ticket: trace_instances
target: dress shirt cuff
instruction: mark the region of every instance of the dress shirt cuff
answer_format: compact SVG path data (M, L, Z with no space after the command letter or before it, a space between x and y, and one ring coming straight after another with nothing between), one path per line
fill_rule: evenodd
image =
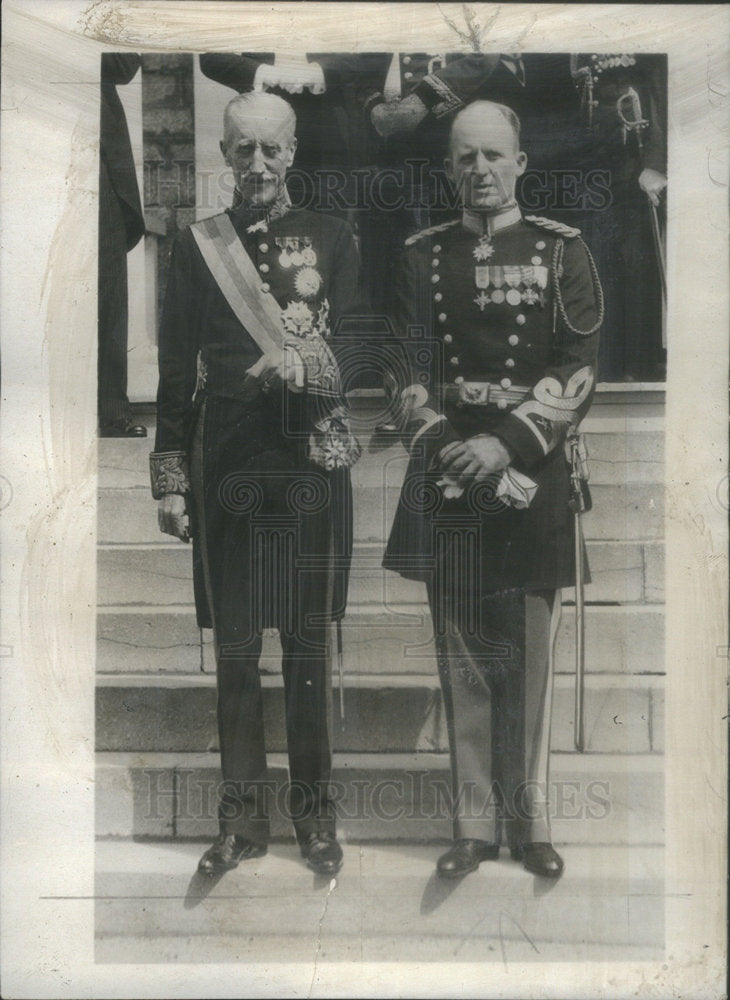
M494 435L500 439L513 454L520 465L527 468L544 458L546 453L536 437L524 422L510 414L506 416L503 422L493 431Z
M320 95L326 92L326 84L324 71L320 63L316 61L309 61L308 63L311 73L308 85L311 92L316 95Z
M252 84L252 89L255 91L262 91L266 85L262 80L263 77L271 73L272 67L270 64L262 63L257 68L255 72Z
M371 91L364 99L362 103L364 112L368 117L374 107L385 102L385 97L381 91Z
M184 495L190 492L190 484L186 452L152 452L149 457L150 469L150 479L153 498L157 500L168 494L175 494Z

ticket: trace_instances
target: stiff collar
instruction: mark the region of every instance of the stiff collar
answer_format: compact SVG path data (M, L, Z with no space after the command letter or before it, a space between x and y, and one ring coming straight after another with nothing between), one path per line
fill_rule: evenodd
M261 221L268 223L286 214L290 209L292 204L286 186L283 186L273 203L263 206L253 206L244 204L239 188L235 188L230 212L241 218L245 218L246 222L255 223Z
M462 226L480 236L484 235L491 236L495 233L519 222L522 216L519 206L514 205L499 213L491 215L467 209L463 209L462 220Z

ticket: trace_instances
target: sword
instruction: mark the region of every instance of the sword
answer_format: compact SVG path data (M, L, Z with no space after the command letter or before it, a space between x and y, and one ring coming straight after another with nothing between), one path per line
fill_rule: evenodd
M568 434L571 470L570 479L570 495L569 506L574 516L575 568L576 642L576 672L574 718L575 747L580 753L585 749L584 728L584 685L585 651L584 594L584 556L585 546L582 529L581 518L583 513L591 509L592 504L588 483L587 449L584 438L574 427Z
M343 650L342 627L341 618L336 621L336 636L339 684L339 701L341 728L344 732L345 724L344 678L343 659Z
M665 305L667 297L666 274L666 266L664 245L664 241L658 216L657 207L647 193L649 205L652 228L652 232L656 254L661 283L663 300Z
M624 144L629 132L635 132L639 152L643 151L642 131L648 127L650 123L648 119L643 119L640 97L634 88L630 87L618 100L616 105L617 113L622 125ZM667 295L666 278L666 264L664 242L658 215L657 207L647 193L649 206L653 239L662 292L663 307L666 308ZM630 117L624 113L625 104Z
M667 349L666 315L667 297L665 246L664 237L658 214L657 207L647 192L653 239L661 288L662 300L662 348Z
M639 150L643 148L641 132L649 126L649 120L642 117L641 103L638 93L633 87L629 87L618 99L616 103L617 113L622 126L622 133L623 143L626 144L628 133L635 133ZM627 106L630 118L624 112L624 106Z
M570 54L570 69L571 75L576 86L580 91L580 97L581 109L585 107L587 111L588 126L591 127L593 120L593 109L597 106L598 102L594 100L594 82L593 71L589 66L579 67L577 54Z

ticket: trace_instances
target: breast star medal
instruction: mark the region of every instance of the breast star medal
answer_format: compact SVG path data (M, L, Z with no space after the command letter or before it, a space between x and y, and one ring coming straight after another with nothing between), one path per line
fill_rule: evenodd
M494 255L494 248L488 235L483 233L473 250L473 254L476 260L480 262L489 260Z
M318 271L314 268L305 266L300 269L296 275L295 280L295 287L298 294L303 298L312 298L316 296L322 284L322 279Z

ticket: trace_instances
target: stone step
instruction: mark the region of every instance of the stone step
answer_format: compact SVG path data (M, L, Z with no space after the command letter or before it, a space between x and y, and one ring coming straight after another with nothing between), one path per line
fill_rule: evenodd
M589 456L590 477L592 484L611 484L634 483L656 484L664 481L664 434L660 431L646 431L642 433L632 433L624 429L602 433L598 430L585 435ZM153 448L149 438L136 440L99 439L99 486L103 489L149 488L148 455ZM406 459L404 450L399 441L386 438L381 446L372 439L372 434L367 431L359 434L363 450L361 458L353 470L353 481L357 487L394 484L403 474Z
M583 516L584 534L587 539L614 540L657 540L663 538L664 487L659 483L648 483L592 484L593 509ZM164 542L165 536L160 533L157 521L156 504L146 487L100 489L98 503L98 540L102 543L128 544ZM354 498L354 538L362 541L383 542L388 536L397 507L404 463L384 471L394 475L393 481L385 486L355 484Z
M215 671L211 631L206 629L201 636L192 606L139 608L135 606L103 609L97 616L97 672L113 674L124 673L200 673L202 667L206 671ZM435 674L431 621L426 606L406 605L381 611L350 604L343 623L344 672L349 673L372 673ZM662 605L586 606L586 672L637 673L662 673L664 669L664 609ZM556 649L556 672L574 672L575 608L564 605ZM280 670L280 646L277 637L264 635L261 670L270 674Z
M97 569L98 603L101 607L113 605L185 605L193 602L190 547L175 541L150 545L109 545L99 548ZM635 542L629 543L588 541L587 548L593 581L586 587L586 600L595 603L662 603L664 590L663 542ZM354 554L349 594L350 604L374 604L383 609L405 604L423 604L426 590L421 583L406 580L381 568L382 544L358 545Z
M655 845L664 843L664 762L661 754L555 753L551 757L550 813L552 834L555 844ZM98 837L205 838L217 835L217 790L221 783L218 754L99 753L96 758L96 832ZM451 837L449 757L444 753L396 754L334 754L332 785L339 827L345 840L430 842ZM286 763L284 755L269 754L270 810L272 837L291 838L292 830L286 807Z
M426 995L431 962L513 962L520 961L659 960L663 953L664 927L663 851L662 847L569 845L563 853L566 867L563 877L548 889L506 856L483 865L466 879L448 882L434 877L434 865L441 846L344 843L344 866L334 882L310 875L293 844L273 844L265 857L244 863L218 880L197 875L196 866L203 846L196 843L96 842L95 961L102 963L189 962L192 953L196 962L293 963L301 972L301 987L289 995L304 995L313 983L316 995L343 995L325 987L333 962L421 962L419 976Z
M101 675L96 687L96 746L98 751L133 752L201 752L218 750L215 677L211 674L149 676ZM339 719L339 679L333 678L334 696L333 746L336 751L366 753L448 751L445 715L438 677L350 675L345 676L344 697L345 719ZM663 745L661 728L664 700L662 676L633 677L599 674L586 677L584 714L587 751L610 753L640 753L660 750ZM552 722L552 748L557 751L572 751L574 735L574 678L570 675L558 675L555 682ZM282 675L262 677L264 713L267 748L275 753L286 751Z

